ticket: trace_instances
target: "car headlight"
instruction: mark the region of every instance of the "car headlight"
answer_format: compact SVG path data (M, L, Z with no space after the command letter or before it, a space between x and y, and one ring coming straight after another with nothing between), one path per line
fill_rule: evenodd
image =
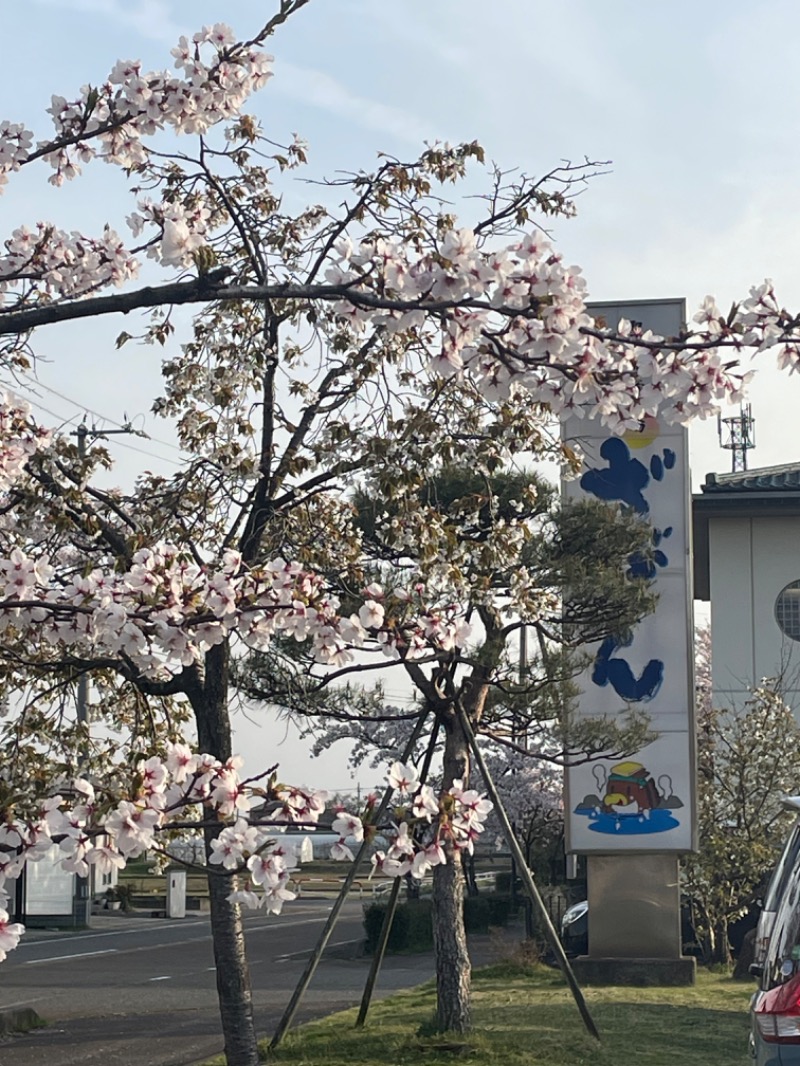
M574 923L584 916L588 911L588 901L583 901L567 909L564 914L562 920L562 929Z

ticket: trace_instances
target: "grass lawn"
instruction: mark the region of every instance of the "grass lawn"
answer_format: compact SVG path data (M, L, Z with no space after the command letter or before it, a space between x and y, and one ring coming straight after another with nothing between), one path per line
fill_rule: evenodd
M694 988L598 988L585 990L588 1004L602 1037L600 1045L585 1033L575 1005L558 972L540 966L524 968L504 963L475 972L473 984L473 1033L468 1037L444 1037L433 1034L434 989L432 983L396 995L372 1006L365 1030L354 1030L355 1009L298 1028L267 1061L303 1066L440 1066L466 1060L489 1066L694 1066L747 1066L747 1007L754 984L700 971Z

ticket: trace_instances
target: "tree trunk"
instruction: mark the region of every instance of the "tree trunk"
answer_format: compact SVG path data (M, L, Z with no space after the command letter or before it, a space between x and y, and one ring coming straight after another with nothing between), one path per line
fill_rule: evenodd
M209 873L210 918L216 971L216 981L227 1066L258 1066L259 1058L254 1020L249 971L246 958L243 925L239 907L230 904L226 898L234 888L233 879ZM228 647L223 644L212 649L207 653L203 670L196 668L189 693L197 724L199 749L225 762L232 755L232 741L228 705ZM221 826L205 830L206 855L210 854L211 842L221 830Z
M465 881L467 896L476 898L479 894L479 889L476 878L475 867L474 854L462 853L462 865Z
M471 968L467 947L463 913L464 879L459 857L449 850L446 863L435 867L433 874L433 932L436 972L437 996L437 1028L441 1032L467 1033L471 1027Z
M713 964L719 964L729 966L732 961L728 936L728 926L726 920L722 919L711 925L710 948L710 962Z
M449 844L445 847L447 862L434 868L432 917L437 989L437 1027L440 1032L448 1031L466 1033L471 1028L471 970L464 925L464 876L459 854ZM468 744L457 718L448 715L445 725L444 775L443 788L448 789L457 778L466 781L469 770L469 755Z
M229 903L226 898L235 886L230 878L209 874L210 916L216 974L216 982L227 1066L258 1066L259 1060L251 991L240 908ZM216 831L206 831L206 844L208 849Z

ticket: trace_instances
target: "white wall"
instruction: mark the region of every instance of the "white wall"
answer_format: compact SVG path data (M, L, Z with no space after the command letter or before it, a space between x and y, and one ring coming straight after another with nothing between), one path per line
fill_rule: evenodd
M783 635L775 619L775 600L782 589L791 582L800 579L800 517L711 518L709 522L709 553L711 572L711 622L714 651L712 680L715 706L740 708L748 697L748 687L758 683L763 677L783 676L786 699L800 711L800 644Z
M27 863L25 868L26 888L26 913L31 916L42 915L73 915L74 875L62 869L57 863L63 855L55 844L41 860Z

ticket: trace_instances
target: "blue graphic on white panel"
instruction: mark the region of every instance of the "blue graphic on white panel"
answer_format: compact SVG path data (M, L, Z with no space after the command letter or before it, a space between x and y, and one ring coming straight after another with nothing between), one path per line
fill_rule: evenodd
M620 657L613 657L613 653L621 647L629 647L633 639L630 634L626 637L609 637L602 643L595 659L591 676L593 683L601 687L610 684L620 697L629 702L640 702L652 700L660 688L664 677L664 662L659 659L650 659L637 678L628 662Z
M652 556L648 558L641 553L634 553L629 556L629 568L625 575L632 579L637 579L651 580L656 577L659 568L667 567L669 561L665 553L661 548L662 541L672 536L673 527L669 526L663 530L654 528L652 532L652 540L654 548Z
M628 761L612 766L609 771L600 763L591 770L597 786L597 794L587 794L573 812L588 817L590 831L618 836L656 834L676 828L681 824L674 812L684 806L683 801L673 794L672 778L667 774L659 775L658 783L640 762Z
M640 515L650 514L650 504L645 494L651 483L664 481L665 473L675 467L676 455L672 449L664 448L660 454L653 454L647 464L633 457L626 441L618 437L612 437L602 442L600 456L608 466L588 468L581 478L580 485L587 492L602 500L620 502L629 506ZM610 684L619 697L629 702L647 702L657 694L664 680L664 662L659 659L650 659L638 675L624 657L614 654L621 648L629 647L634 639L629 635L625 637L608 637L602 644L596 656L591 675L593 683L602 687ZM636 552L629 557L628 577L652 580L660 568L667 567L669 560L663 548L664 542L673 534L673 526L662 529L654 528L652 533L653 551L650 557Z
M599 455L609 463L607 468L590 468L581 476L580 485L584 490L602 500L622 502L632 507L637 513L648 514L650 509L643 492L652 480L663 481L665 471L673 468L677 459L672 449L664 449L663 456L653 455L649 463L649 469L640 460L633 458L625 441L618 437L612 437L602 443Z

